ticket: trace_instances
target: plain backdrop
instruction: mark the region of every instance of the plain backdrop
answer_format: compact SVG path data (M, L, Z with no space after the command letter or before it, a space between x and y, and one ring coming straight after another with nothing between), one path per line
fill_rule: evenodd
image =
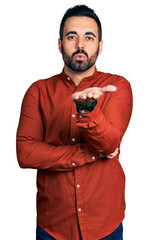
M149 53L149 39L148 26L149 22L148 5L148 0L96 0L88 1L66 0L62 1L56 0L52 1L48 0L6 0L0 2L0 109L0 198L0 238L4 240L12 239L19 240L31 240L35 239L36 220L36 170L19 168L16 157L16 132L19 119L21 103L24 95L28 87L35 81L42 78L47 78L55 74L60 73L63 67L63 62L57 46L59 34L59 25L64 13L68 8L78 4L85 4L94 9L102 22L104 47L103 52L99 57L96 65L99 71L114 73L121 75L130 81L133 90L134 102L133 113L130 124L124 137L121 146L121 150L120 161L126 175L126 216L124 222L124 240L139 240L148 238L149 194L149 143L148 139L149 129L148 93L149 89L149 69L148 65Z

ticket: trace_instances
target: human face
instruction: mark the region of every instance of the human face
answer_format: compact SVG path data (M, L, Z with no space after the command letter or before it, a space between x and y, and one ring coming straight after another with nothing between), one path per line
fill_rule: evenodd
M63 35L63 39L62 42L59 38L59 49L62 54L65 65L74 71L85 71L92 67L95 63L97 59L98 56L102 50L102 40L100 43L98 40L98 28L97 24L94 19L93 19L89 17L84 17L80 16L82 17L71 17L67 19L65 23Z

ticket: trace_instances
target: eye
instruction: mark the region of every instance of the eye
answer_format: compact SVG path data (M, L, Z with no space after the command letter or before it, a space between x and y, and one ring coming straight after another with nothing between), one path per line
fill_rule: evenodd
M87 36L86 39L90 41L93 41L95 39L93 37L89 36Z
M72 36L74 35L70 36L67 38L70 40L75 40L76 38L76 36Z

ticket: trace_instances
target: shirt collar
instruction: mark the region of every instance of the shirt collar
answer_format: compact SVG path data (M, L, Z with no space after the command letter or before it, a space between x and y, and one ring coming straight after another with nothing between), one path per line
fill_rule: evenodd
M83 78L82 81L90 81L94 79L97 79L98 73L97 69L95 66L95 70L93 75ZM68 81L73 80L64 72L64 68L63 70L60 75L60 76L63 80Z

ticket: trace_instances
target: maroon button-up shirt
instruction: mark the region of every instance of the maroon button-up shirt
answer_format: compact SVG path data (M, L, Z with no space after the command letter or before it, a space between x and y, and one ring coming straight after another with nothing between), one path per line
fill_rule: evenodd
M125 182L125 178L124 173L118 159L119 154L112 159L101 158L102 155L106 156L111 153L113 153L120 144L129 122L132 109L132 94L129 82L121 76L96 71L93 75L83 79L78 88L71 79L63 72L48 79L38 81L32 84L25 94L22 105L20 120L17 133L17 155L19 163L22 168L33 168L38 169L37 178L37 222L45 231L58 240L97 240L110 234L117 228L124 218L125 204L124 194ZM71 96L74 92L83 90L90 87L102 87L110 84L117 86L117 91L105 95L98 99L95 109L90 114L81 114L76 112L76 104L72 101Z

